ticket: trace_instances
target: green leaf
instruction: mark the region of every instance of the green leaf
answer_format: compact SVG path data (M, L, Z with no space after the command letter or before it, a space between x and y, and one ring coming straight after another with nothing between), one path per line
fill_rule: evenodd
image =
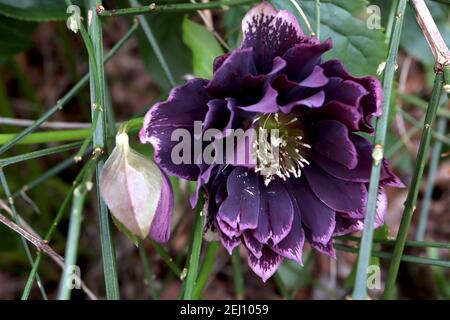
M184 81L184 75L192 73L192 55L189 49L183 42L180 36L184 14L153 14L145 16L152 30L160 48L173 75L176 83L180 83ZM139 30L137 37L139 47L144 64L152 79L159 86L163 93L167 93L172 88L148 41L143 32Z
M212 75L212 67L214 58L223 54L224 53L220 45L212 33L203 26L190 20L186 17L185 17L182 24L183 38L184 43L191 49L193 56L193 70L195 76L203 78L210 79Z
M10 17L22 20L33 21L65 20L69 14L66 13L67 7L64 1L58 0L0 0L0 13ZM74 4L81 1L73 1Z
M341 1L343 0L321 0L321 40L331 38L333 42L333 49L324 56L325 59L340 59L351 73L355 75L360 76L371 74L375 74L379 64L386 59L387 51L387 47L384 34L379 30L367 28L366 23L358 18L365 13L367 1L363 0ZM309 33L308 32L303 20L295 7L290 1L280 0L269 0L278 9L285 9L293 12L296 16L305 33ZM299 2L312 26L316 26L315 17L315 0L304 0Z
M22 23L16 21L11 19L0 16L0 62L3 60L20 52L27 50L32 44L31 40L28 37L29 26L22 26Z

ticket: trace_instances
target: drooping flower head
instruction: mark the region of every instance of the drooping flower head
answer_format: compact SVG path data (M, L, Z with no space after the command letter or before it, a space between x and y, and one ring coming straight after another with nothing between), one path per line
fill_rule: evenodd
M285 257L302 263L302 250L306 238L312 247L330 256L335 257L332 242L333 235L341 235L362 229L365 210L373 147L371 143L357 132L373 133L372 118L381 115L381 90L379 81L373 77L352 77L338 60L323 61L321 56L333 46L330 38L322 43L304 34L294 16L288 11L276 11L270 4L262 3L249 10L242 23L243 39L240 47L214 60L212 80L194 79L179 87L173 89L167 101L155 105L148 111L140 135L141 142L154 144L155 160L168 174L198 182L197 192L191 198L193 204L202 190L206 193L209 226L217 232L222 243L229 252L241 244L247 248L249 266L265 281L274 273ZM257 133L267 129L276 129L276 139L267 138L251 140L252 148L242 148L246 143L245 137L238 138L237 146L224 154L225 161L199 162L194 149L195 141L190 146L193 152L183 156L184 162L174 161L172 152L179 142L172 134L180 128L198 140L195 121L202 121L202 133L212 128L224 135L200 143L202 152L228 138L231 129L253 130ZM382 225L387 204L384 186L402 186L383 158L375 226ZM256 162L244 162L229 161L230 156L249 155L256 157ZM267 146L277 146L277 165L272 165L273 155L267 152Z

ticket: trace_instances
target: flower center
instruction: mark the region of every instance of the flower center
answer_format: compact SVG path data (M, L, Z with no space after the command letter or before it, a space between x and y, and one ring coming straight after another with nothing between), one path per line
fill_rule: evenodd
M303 135L298 118L292 115L288 115L281 113L272 113L259 116L254 123L257 123L257 137L254 141L253 146L253 153L256 160L256 167L255 172L258 172L265 177L264 183L267 185L278 176L284 180L292 176L297 178L301 176L301 171L305 164L310 164L304 157L305 149L309 149L311 146L303 141Z

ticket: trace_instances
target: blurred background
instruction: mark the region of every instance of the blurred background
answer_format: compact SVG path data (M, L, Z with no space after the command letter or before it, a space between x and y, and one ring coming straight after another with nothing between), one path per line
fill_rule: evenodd
M88 72L88 57L80 36L68 30L63 13L53 14L66 6L58 1L37 1L29 8L24 5L33 1L0 1L0 143L5 144L10 133L18 133L50 108ZM389 123L387 156L395 171L408 186L410 180L419 143L422 122L432 86L434 61L429 48L415 20L412 10L408 8L403 28L396 81ZM275 277L264 283L248 269L244 249L241 253L246 299L345 299L353 288L356 256L352 250L357 242L345 238L336 240L339 245L336 261L305 248L304 268L289 261L284 263ZM105 71L109 89L108 95L118 123L144 114L153 103L166 98L170 85L144 33L140 27L106 65ZM14 164L4 169L19 214L35 233L43 236L50 226L81 165L73 164L30 189L24 188L62 162L74 156L71 151ZM450 158L449 135L450 107L444 96L435 127L432 150L436 155L427 162L409 238L444 243L450 243ZM203 17L196 13L149 14L145 16L178 84L194 75L192 41L183 23L186 19L204 27L206 20L231 49L239 44L241 19L250 6L244 5L221 10L203 11ZM84 208L78 260L82 279L98 297L104 297L103 276L95 192L90 192ZM416 263L402 263L398 281L400 299L450 299L450 270ZM0 223L0 299L18 299L21 295L31 269L17 235ZM146 282L141 256L136 246L113 226L121 295L122 299L152 299L152 294ZM180 270L184 268L194 214L187 202L193 183L172 180L176 198L172 237L169 243L163 246ZM50 119L50 127L42 128L38 132L90 127L90 102L88 86L84 86L65 106ZM236 299L231 258L220 245L208 282L202 295L203 299ZM182 283L164 261L153 243L146 240L143 244L153 278L154 289L160 299L176 299ZM379 252L390 252L393 247L385 240L397 233L407 189L389 189L389 206L385 226L376 231L375 237L380 240L373 248ZM132 27L132 18L103 18L104 46L106 52ZM38 270L50 298L55 297L60 279L60 268L46 256ZM443 36L450 45L450 6L433 1L426 1ZM379 33L383 44L386 40L383 33L388 19L390 0L362 1L364 10L369 4L378 5L381 29L369 31ZM64 253L69 215L66 211L50 245L60 254ZM405 254L449 261L449 250L407 247ZM2 154L2 158L38 150L59 144L59 142L20 144ZM380 296L389 260L374 257L372 263L381 267L381 288L370 290L372 299ZM332 11L336 1L323 1L322 41L327 35L327 10ZM370 18L373 11L351 9L354 17L364 23ZM130 6L128 1L103 1L106 9ZM133 147L150 157L152 152L149 146L140 145L133 136ZM41 22L16 19L23 13L34 12ZM72 299L87 299L83 290L73 290ZM30 299L42 299L36 286L32 289ZM307 13L312 1L299 1ZM429 174L429 166L437 164L435 174ZM3 204L8 202L2 189L0 195ZM193 44L208 40L196 37ZM166 0L170 3L184 2L180 0ZM376 66L383 61L379 59L372 65ZM36 12L39 7L44 13Z

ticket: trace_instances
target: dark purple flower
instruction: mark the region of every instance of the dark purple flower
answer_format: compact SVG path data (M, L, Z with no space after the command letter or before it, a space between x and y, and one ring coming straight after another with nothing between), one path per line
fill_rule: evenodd
M181 178L198 181L198 188L191 200L196 203L199 191L204 190L208 200L208 225L217 232L222 243L229 252L242 243L247 249L249 266L265 281L274 273L285 257L302 263L302 250L306 238L312 247L330 256L335 257L332 241L333 235L342 235L362 229L366 203L373 148L371 143L356 132L373 133L372 118L381 115L381 90L379 81L373 77L352 77L338 60L322 61L321 56L333 46L330 38L321 44L317 39L304 35L293 15L286 11L276 11L266 2L249 10L242 23L244 38L239 48L214 60L214 72L211 80L194 79L172 90L168 100L157 104L147 113L140 137L142 143L151 142L155 149L155 160L167 173ZM280 164L275 171L263 174L266 169L263 161L253 164L195 164L195 156L191 156L191 164L175 164L171 159L171 150L178 142L170 138L174 130L182 128L194 135L194 121L203 121L203 129L216 128L224 132L228 129L275 128L279 130L280 144L279 148ZM375 225L381 226L387 205L384 186L403 186L383 159L380 188ZM257 154L257 160L264 160L265 154ZM236 147L235 153L242 152Z

